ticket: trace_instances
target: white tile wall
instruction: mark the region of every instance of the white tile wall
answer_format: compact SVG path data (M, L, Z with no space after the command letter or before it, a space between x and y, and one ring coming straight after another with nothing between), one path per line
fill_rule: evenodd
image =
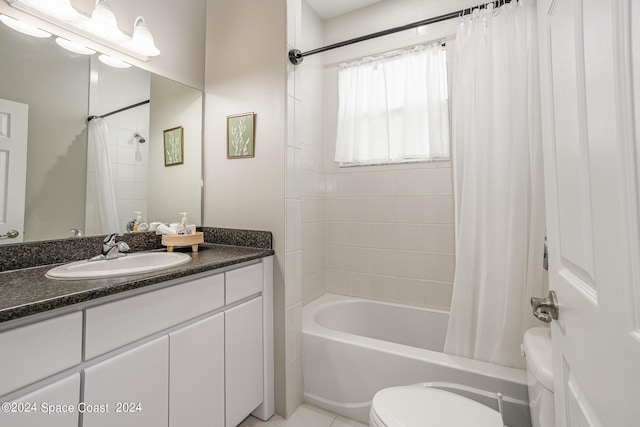
M336 192L327 198L326 230L327 234L327 288L329 292L421 306L449 308L455 262L454 255L454 217L450 161L427 163L338 169L328 175L327 182L346 182L346 192Z
M321 57L305 59L304 67L289 65L288 76L286 176L285 285L286 373L286 416L294 412L303 400L301 311L303 303L315 299L326 292L327 201L325 196L326 186L324 170L325 165L323 99L322 83L323 79ZM294 47L303 51L322 42L322 22L304 0L287 0L288 19L287 32L288 50ZM341 183L335 183L334 190Z

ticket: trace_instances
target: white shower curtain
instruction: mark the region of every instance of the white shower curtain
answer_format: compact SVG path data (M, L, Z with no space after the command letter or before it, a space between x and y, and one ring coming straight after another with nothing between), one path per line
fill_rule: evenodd
M456 34L453 70L452 105L456 218L456 267L451 312L444 352L513 367L524 367L524 360L519 352L524 331L535 323L529 304L529 296L541 296L543 288L544 205L535 0L521 0L493 10L475 11L471 18L462 20Z
M93 231L102 234L112 233L120 231L112 171L111 166L109 142L108 127L104 119L100 118L95 118L89 121L88 152L88 170L95 172L95 186L94 190L98 223Z

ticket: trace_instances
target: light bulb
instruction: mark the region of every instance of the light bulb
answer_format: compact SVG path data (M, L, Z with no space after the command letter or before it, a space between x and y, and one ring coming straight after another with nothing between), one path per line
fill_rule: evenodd
M69 0L23 0L25 4L30 6L47 15L62 21L73 21L79 17L79 13L72 7Z
M34 26L13 18L2 14L0 17L0 21L9 27L21 33L35 37L42 38L46 38L51 36L51 34L38 28Z
M57 37L55 41L60 46L72 52L85 55L91 55L97 52L82 45L60 37Z
M116 18L109 3L105 0L97 0L95 8L92 13L91 18L87 23L87 29L94 34L105 39L114 41L122 39L126 37L118 27Z
M121 60L105 54L101 54L98 59L103 63L109 66L116 68L127 68L131 67L131 65Z
M129 45L131 49L148 56L156 56L160 54L159 49L155 46L153 37L149 27L145 22L143 17L137 17L134 23L134 31L132 39Z

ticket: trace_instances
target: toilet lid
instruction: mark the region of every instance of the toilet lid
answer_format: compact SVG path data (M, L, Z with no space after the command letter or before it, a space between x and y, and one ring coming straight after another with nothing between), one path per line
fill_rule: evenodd
M372 403L372 416L374 413L378 421L389 427L459 427L463 426L486 427L503 427L502 418L499 412L477 402L459 395L441 390L423 386L408 386L383 389L374 396Z

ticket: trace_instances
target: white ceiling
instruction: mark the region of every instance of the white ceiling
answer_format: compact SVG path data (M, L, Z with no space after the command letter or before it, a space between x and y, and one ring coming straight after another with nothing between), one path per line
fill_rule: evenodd
M321 18L325 20L340 15L377 3L382 0L307 0L307 2Z

